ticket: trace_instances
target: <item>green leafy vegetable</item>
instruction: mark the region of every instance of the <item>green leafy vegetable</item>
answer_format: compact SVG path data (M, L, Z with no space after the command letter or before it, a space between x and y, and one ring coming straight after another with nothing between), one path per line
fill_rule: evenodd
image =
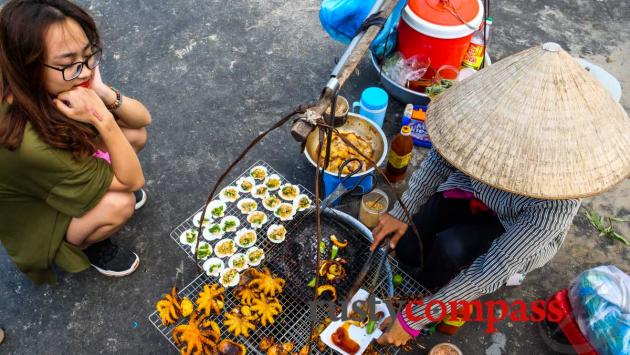
M339 249L336 245L333 245L331 249L331 255L330 259L333 260L335 259L338 253Z
M326 245L322 240L319 245L319 250L320 254L325 254L326 250Z
M313 288L311 287L315 287L316 283L316 279L314 276L311 280L307 285L307 286Z
M626 237L614 230L613 222L626 222L630 221L630 220L625 218L602 216L591 210L586 209L585 215L588 220L593 227L599 232L599 236L605 236L610 239L614 240L618 240L626 245L630 245L630 241Z

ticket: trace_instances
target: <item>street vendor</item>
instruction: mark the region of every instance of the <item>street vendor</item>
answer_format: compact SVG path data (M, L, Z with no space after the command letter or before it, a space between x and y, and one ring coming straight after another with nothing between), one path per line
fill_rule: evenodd
M137 154L145 145L151 115L142 103L127 97L103 82L99 69L102 53L100 38L93 18L83 9L67 0L12 0L5 3L0 12L0 67L1 73L0 94L2 98L0 109L0 239L16 266L36 283L56 283L55 273L51 270L53 264L69 272L78 272L92 266L101 273L110 276L126 276L138 267L139 259L136 254L111 242L109 238L124 225L132 215L147 200L143 190L144 178Z
M427 126L434 147L410 178L409 187L401 199L408 209L421 239L422 248L400 203L381 218L374 232L374 249L387 235L394 234L390 241L399 261L409 266L424 266L415 277L433 293L422 304L410 302L409 312L400 312L389 330L378 341L382 343L404 344L430 322L426 315L438 317L440 312L448 314L450 301L471 301L497 290L509 280L526 274L550 261L560 248L579 208L581 198L601 193L626 178L630 172L630 121L625 111L573 58L553 42L524 51L504 59L457 85L433 101L428 110ZM445 312L437 307L426 310L426 304L437 299L447 308Z

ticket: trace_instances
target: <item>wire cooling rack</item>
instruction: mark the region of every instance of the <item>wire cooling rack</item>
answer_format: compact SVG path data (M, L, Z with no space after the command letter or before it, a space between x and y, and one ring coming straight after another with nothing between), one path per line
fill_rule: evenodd
M263 208L261 199L254 198L258 204L258 210L265 213L268 218L268 222L261 228L257 230L257 241L255 245L262 248L266 252L273 248L274 244L268 241L266 235L268 227L273 224L284 224L288 232L292 226L299 225L305 216L309 215L309 212L296 212L295 216L291 221L283 222L272 213ZM190 229L198 230L193 223L193 217L203 210L203 205L170 233L171 239L194 261L195 257L190 246L180 243L179 239L181 234ZM225 186L235 186L237 181L241 178L249 176L250 170L257 166L263 166L268 170L268 175L275 174L281 177L283 184L289 182L266 162L259 160L247 169L231 183ZM238 229L245 228L250 228L246 216L238 209L237 204L228 202L225 212L225 216L233 216L238 218L240 222ZM303 186L295 184L299 186L300 194L305 194L314 202L314 195ZM234 231L226 234L221 238L231 238L235 236ZM241 198L246 197L252 198L250 194L245 194L241 193ZM218 241L208 242L213 246ZM201 267L203 260L199 260L198 264ZM208 209L206 216L211 215ZM278 191L270 192L276 195Z
M234 337L223 325L223 315L209 317L221 327L221 339L226 338L245 345L249 353L262 354L258 346L262 338L269 337L280 343L290 342L294 344L294 353L308 343L312 320L318 323L328 316L327 309L323 307L311 308L310 303L313 297L313 290L305 286L311 278L317 250L315 234L315 216L314 209L298 212L293 220L283 223L271 212L263 210L261 200L257 199L262 211L266 213L269 220L262 228L258 229L256 245L264 250L265 258L258 268L269 267L272 272L286 280L285 290L277 297L283 308L282 313L276 317L274 324L266 327L258 326L249 337ZM329 234L335 234L348 240L352 248L343 249L339 254L350 262L347 265L348 276L345 282L336 285L340 300L344 299L354 279L367 259L370 242L367 237L342 222L330 217L322 216L322 235L328 249L330 248ZM396 288L396 295L415 296L428 293L421 285L399 268L397 262L389 256L389 267L383 268L377 276L375 262L365 281L365 285L374 285L374 292L381 300L392 297L391 280L393 274L400 274L405 281ZM205 284L217 283L218 279L202 273L177 294L181 297L187 297L194 302ZM203 206L171 232L170 236L193 261L194 256L190 247L180 243L179 238L182 233L194 227L191 219L204 208ZM172 338L172 331L177 325L187 322L185 318L168 327L162 324L157 312L149 314L149 320L162 335L177 349ZM288 231L286 241L280 244L273 244L266 237L268 226L275 223L284 225ZM225 304L224 313L241 306L232 292L233 287L225 291ZM248 227L246 216L241 213L234 203L227 203L226 215L232 215L239 218L242 227ZM283 183L289 182L264 161L257 161L230 184L247 175L254 166L265 166L270 174L276 174L282 178ZM392 347L380 348L375 349L380 353L396 354L398 349ZM313 344L311 354L333 354L332 349L326 349L322 352ZM300 192L314 200L313 194L299 184ZM228 233L223 238L231 238L235 233ZM384 256L382 250L375 260Z

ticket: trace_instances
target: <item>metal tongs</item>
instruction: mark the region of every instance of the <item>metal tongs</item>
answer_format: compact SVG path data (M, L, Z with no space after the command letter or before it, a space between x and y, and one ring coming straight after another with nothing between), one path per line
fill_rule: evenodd
M355 282L348 293L348 297L351 298L356 294L363 284L371 267L375 255L380 248L381 244L386 243L383 247L383 255L378 263L374 278L368 289L368 294L371 296L375 294L375 290L378 283L380 273L391 249L390 244L390 240L394 233L391 233L387 235L375 249L371 251L366 261ZM417 348L426 349L426 347L416 338L412 338L403 348L406 352Z
M363 267L357 277L354 283L350 289L347 297L353 297L363 285L364 282L372 265L372 262L376 254L380 248L380 245L371 251ZM375 277L368 289L368 294L374 294L375 289L378 284L379 275L391 249L389 241L393 233L389 233L381 242L386 244L383 248L383 254L379 262L378 262L375 274Z

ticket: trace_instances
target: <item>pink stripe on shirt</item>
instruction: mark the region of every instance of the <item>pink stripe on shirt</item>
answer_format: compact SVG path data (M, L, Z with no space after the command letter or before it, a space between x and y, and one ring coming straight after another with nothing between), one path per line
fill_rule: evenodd
M463 190L458 188L454 188L454 189L447 190L443 192L443 196L444 198L457 199L472 199L474 198L474 194L468 191Z
M99 158L104 160L108 162L111 166L111 161L109 153L101 150L97 150L93 155L93 157Z

